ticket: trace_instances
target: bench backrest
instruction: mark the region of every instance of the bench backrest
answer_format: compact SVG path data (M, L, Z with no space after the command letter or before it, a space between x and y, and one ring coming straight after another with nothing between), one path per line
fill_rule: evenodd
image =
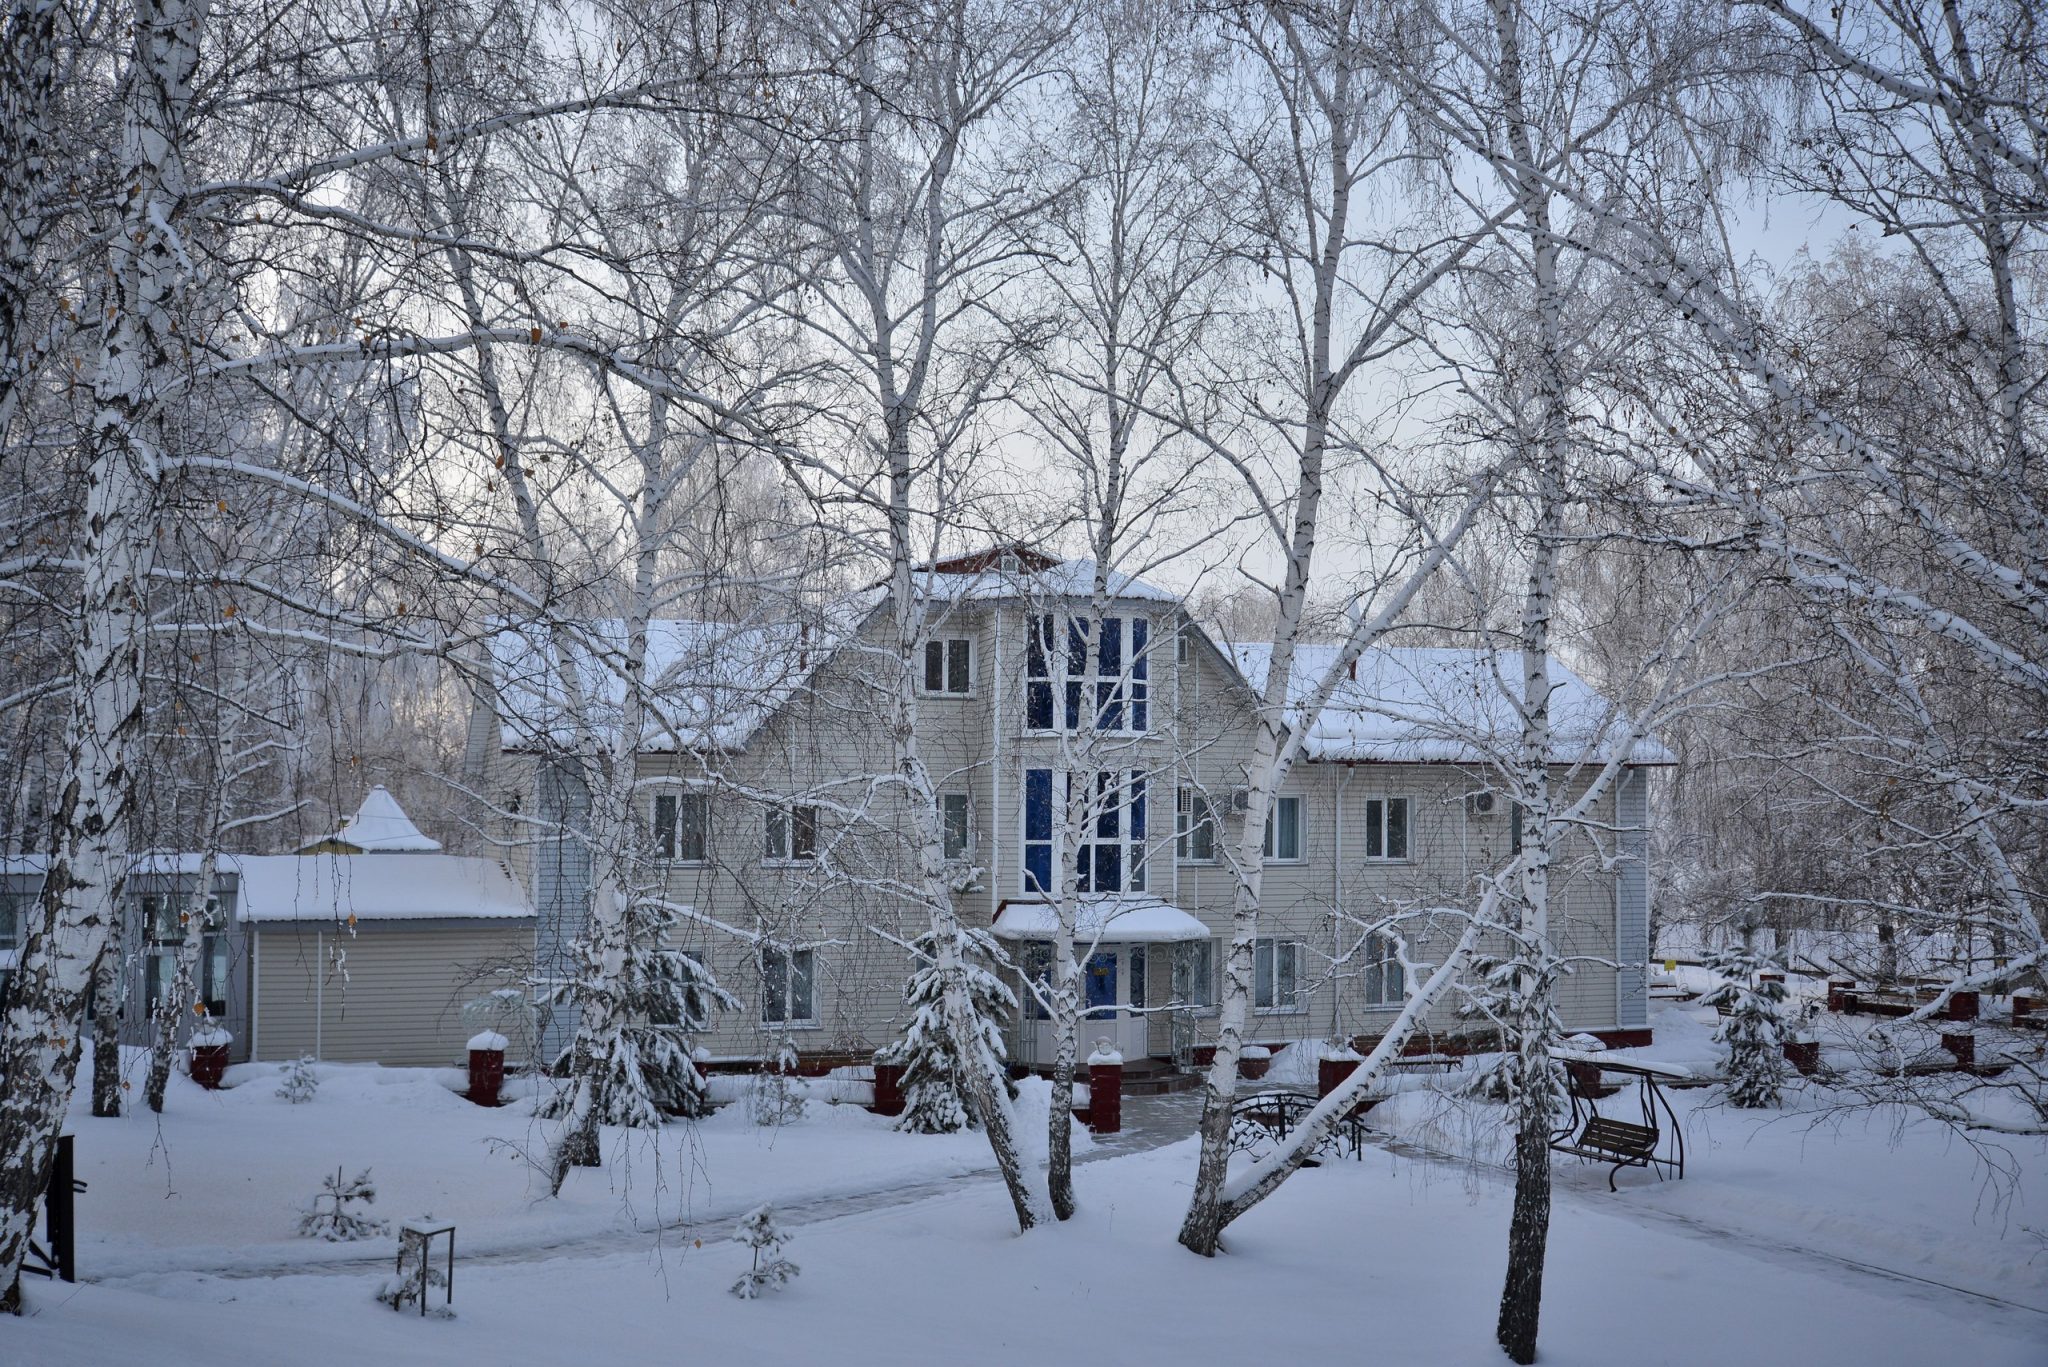
M1588 1119L1579 1141L1582 1146L1613 1152L1618 1154L1647 1155L1656 1150L1659 1134L1655 1129L1631 1123L1599 1117Z

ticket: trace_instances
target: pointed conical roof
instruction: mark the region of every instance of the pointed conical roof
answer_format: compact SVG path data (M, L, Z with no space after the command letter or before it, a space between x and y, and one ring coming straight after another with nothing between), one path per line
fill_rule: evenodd
M312 843L303 852L323 847L368 853L433 852L443 849L441 844L421 832L386 789L380 785L371 789L356 813L345 821L337 832Z

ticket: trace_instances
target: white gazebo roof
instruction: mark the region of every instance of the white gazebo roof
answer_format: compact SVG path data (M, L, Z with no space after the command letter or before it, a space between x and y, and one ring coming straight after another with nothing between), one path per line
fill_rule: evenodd
M1075 936L1076 941L1115 943L1170 943L1209 939L1212 933L1198 918L1159 899L1141 896L1100 894L1078 897ZM1010 940L1048 940L1060 933L1058 910L1051 904L1040 902L1013 902L1005 904L990 929L995 936Z
M381 785L372 788L355 814L344 821L339 831L312 843L316 845L332 842L368 853L438 852L442 845L419 830L387 790Z

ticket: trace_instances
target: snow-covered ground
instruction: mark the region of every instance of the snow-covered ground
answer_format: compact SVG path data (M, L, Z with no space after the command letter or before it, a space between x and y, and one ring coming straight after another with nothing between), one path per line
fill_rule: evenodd
M986 1150L975 1137L906 1137L855 1108L814 1105L804 1119L775 1131L751 1126L741 1104L650 1147L631 1140L626 1163L575 1175L563 1201L537 1200L515 1150L539 1139L524 1105L482 1112L427 1071L325 1068L317 1099L297 1108L275 1097L269 1069L217 1096L179 1085L166 1118L80 1119L82 1270L101 1284L27 1284L31 1315L0 1327L0 1362L53 1367L130 1360L178 1364L684 1361L741 1364L1045 1363L1106 1356L1127 1364L1262 1363L1279 1359L1494 1364L1493 1309L1504 1262L1508 1185L1499 1171L1394 1145L1304 1172L1231 1231L1226 1257L1204 1262L1173 1244L1193 1165L1192 1143L1105 1157L1076 1169L1085 1210L1071 1224L1016 1237L1001 1186L986 1174ZM1607 1193L1604 1169L1562 1160L1544 1315L1545 1363L1880 1363L1968 1358L1975 1367L2048 1361L2048 1255L2041 1240L2048 1148L2014 1146L2020 1187L1994 1208L1973 1155L1929 1129L1881 1116L1813 1120L1804 1092L1775 1117L1720 1109L1700 1090L1675 1098L1690 1135L1685 1182L1625 1172L1620 1196ZM374 1168L385 1216L433 1213L458 1223L455 1320L397 1316L370 1298L392 1244L327 1245L291 1237L295 1208L335 1166ZM747 1255L725 1238L727 1218L764 1199L794 1214L796 1283L755 1303L725 1294ZM1381 1106L1374 1121L1439 1150L1486 1137L1423 1088ZM1681 1010L1660 1019L1657 1053L1711 1055L1710 1026ZM880 1189L897 1193L865 1204L819 1198ZM650 1233L658 1219L692 1224Z

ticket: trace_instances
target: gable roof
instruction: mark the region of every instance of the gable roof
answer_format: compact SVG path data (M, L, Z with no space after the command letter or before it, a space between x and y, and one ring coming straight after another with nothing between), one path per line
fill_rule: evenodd
M999 558L992 565L985 554L942 562L917 572L920 593L942 602L1013 600L1048 597L1085 599L1092 594L1098 563L1091 559L1052 560L1041 555L1029 560L1021 559L1009 569L1003 569ZM1109 598L1178 603L1181 596L1130 574L1111 569L1104 574Z
M339 830L301 848L302 854L322 845L332 845L363 853L434 852L442 850L442 845L419 830L384 786L378 785L371 789L354 815L344 820Z
M1302 744L1305 759L1327 761L1485 764L1513 754L1520 738L1518 657L1476 649L1380 647L1362 653L1353 676L1340 682L1322 712L1307 725ZM1555 657L1550 660L1553 763L1606 762L1630 726L1627 716ZM1336 645L1297 646L1288 690L1289 726L1301 726L1300 707L1342 652ZM1274 651L1268 643L1230 646L1229 656L1253 692L1262 694ZM1637 764L1672 764L1676 756L1653 736L1638 740L1626 762Z
M792 621L745 625L686 619L650 620L645 668L654 709L643 725L642 751L738 750L800 689L837 642ZM489 637L503 748L514 750L567 742L566 695L546 626L506 626ZM625 696L624 681L604 657L623 650L625 626L619 618L578 623L577 632L588 644L576 650L578 681L600 727L615 724Z

